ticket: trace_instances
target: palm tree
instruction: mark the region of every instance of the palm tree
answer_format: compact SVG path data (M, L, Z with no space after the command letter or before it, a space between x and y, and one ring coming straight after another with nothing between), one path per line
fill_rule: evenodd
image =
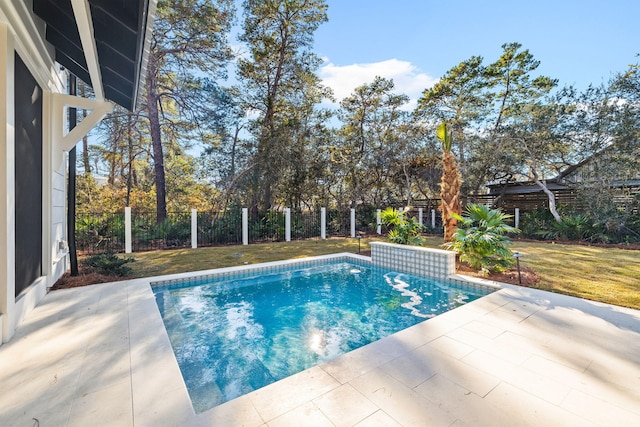
M436 133L437 138L441 141L443 154L442 160L443 166L443 171L441 183L441 205L442 217L444 228L444 243L451 242L456 231L458 221L456 217L461 215L462 211L460 196L461 185L462 181L457 163L451 151L452 139L451 133L447 128L447 124L444 122L437 127Z
M505 221L512 217L497 209L491 209L484 205L472 204L466 207L466 213L464 217L456 215L460 223L460 227L453 237L453 241L446 243L445 247L458 253L461 261L466 262L472 267L486 272L493 271L503 271L513 265L515 258L508 246L511 242L506 234L511 233L517 233L521 230L508 225Z

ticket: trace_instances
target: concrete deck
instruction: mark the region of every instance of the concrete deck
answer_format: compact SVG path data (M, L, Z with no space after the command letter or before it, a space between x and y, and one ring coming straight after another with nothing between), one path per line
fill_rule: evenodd
M535 290L508 286L496 293L200 414L195 415L148 282L143 279L51 292L27 318L12 341L0 347L0 426L8 426L293 426L640 426L640 312Z

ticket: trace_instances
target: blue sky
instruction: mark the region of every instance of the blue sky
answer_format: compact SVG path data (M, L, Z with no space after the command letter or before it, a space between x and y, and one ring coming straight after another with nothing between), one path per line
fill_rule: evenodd
M315 52L326 60L319 72L326 85L334 89L338 100L348 96L355 87L370 81L377 75L394 79L398 93L405 93L415 101L423 90L431 85L449 69L473 55L483 56L487 65L497 59L501 52L501 44L518 41L540 61L539 74L559 79L560 86L573 84L582 90L591 83L598 84L606 82L613 73L626 70L629 64L640 62L636 54L640 52L640 0L547 0L525 1L473 0L328 0L329 22L322 25L315 34Z

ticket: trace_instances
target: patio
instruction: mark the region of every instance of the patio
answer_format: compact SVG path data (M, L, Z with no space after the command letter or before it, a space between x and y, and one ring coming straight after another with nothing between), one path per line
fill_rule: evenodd
M152 294L148 278L52 292L26 318L11 341L0 348L0 425L5 426L264 426L423 426L502 425L629 426L640 425L640 311L540 291L510 286L474 302L200 414L194 412Z

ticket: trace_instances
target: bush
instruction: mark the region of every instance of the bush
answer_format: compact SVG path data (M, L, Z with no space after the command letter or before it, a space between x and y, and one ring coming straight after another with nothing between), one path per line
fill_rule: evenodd
M507 247L511 243L506 234L520 231L504 222L512 216L495 209L491 209L486 206L477 204L472 204L466 207L466 216L455 215L459 222L457 231L453 237L453 241L445 244L445 247L458 253L461 261L466 262L472 267L485 272L496 271L504 271L515 263L512 251Z
M132 271L126 264L136 260L133 258L121 258L111 251L92 255L86 258L82 263L91 270L97 273L112 276L118 276L120 277L129 275Z
M523 237L545 240L587 241L597 243L630 243L640 241L640 218L633 206L622 208L611 205L603 209L584 212L577 212L569 210L561 210L562 222L557 223L545 208L539 208L535 211L525 213L522 217L522 233Z
M424 244L424 239L419 235L422 230L422 226L413 218L407 218L404 212L400 212L393 208L388 208L381 212L381 220L390 230L388 233L388 238L391 242L399 244L420 246Z
M545 236L549 230L553 228L553 224L555 221L548 209L543 207L540 207L533 211L523 213L521 217L520 226L521 233L523 237L528 238L542 240L546 239Z

